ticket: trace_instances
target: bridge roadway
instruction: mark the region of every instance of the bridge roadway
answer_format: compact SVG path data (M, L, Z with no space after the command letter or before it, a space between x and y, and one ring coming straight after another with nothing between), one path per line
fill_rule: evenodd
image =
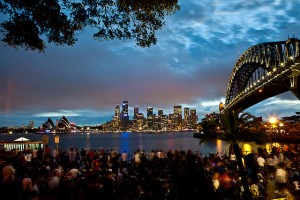
M300 100L300 81L298 81L298 77L300 74L300 41L294 37L286 41L262 43L249 48L242 54L236 63L231 75L227 90L226 99L224 110L233 109L233 110L240 109L244 110L262 101L285 92L290 91Z

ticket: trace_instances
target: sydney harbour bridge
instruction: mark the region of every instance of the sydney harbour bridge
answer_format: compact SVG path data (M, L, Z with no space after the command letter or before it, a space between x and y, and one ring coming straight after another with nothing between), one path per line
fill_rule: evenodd
M232 72L230 78L227 90L224 110L234 109L232 110L240 109L244 110L254 105L271 97L278 95L287 91L291 91L300 100L300 81L298 81L298 77L300 74L300 41L296 38L290 38L286 41L272 42L263 43L255 45L247 49L239 58L235 64Z

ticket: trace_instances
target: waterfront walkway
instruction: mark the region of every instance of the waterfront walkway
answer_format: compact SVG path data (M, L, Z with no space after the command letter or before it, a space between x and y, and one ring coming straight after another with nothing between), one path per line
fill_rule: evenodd
M212 154L208 156L203 156L199 153L189 151L170 151L154 150L147 153L139 149L129 159L127 153L108 150L102 148L89 150L81 149L60 150L60 152L47 148L44 150L27 150L20 153L16 150L8 152L1 150L1 184L0 189L1 195L5 195L11 199L79 199L106 199L121 200L143 199L147 200L154 199L162 200L199 199L207 195L212 199L243 199L243 192L237 166L230 155L224 155ZM298 147L294 145L287 149L273 148L271 155L261 148L259 152L252 153L244 157L245 166L248 173L249 185L253 195L253 199L275 199L283 196L289 199L298 199L298 188L297 184L299 180L299 162ZM276 179L276 172L277 168L283 168L287 173L287 183L281 184ZM265 158L265 167L260 167L256 161L259 156ZM271 162L271 157L273 161L277 157L278 162Z

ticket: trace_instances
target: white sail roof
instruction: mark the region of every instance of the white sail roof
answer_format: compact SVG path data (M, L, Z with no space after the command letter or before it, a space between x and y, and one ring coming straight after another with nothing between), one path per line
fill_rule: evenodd
M30 140L24 137L20 137L20 138L13 140L16 141L30 141Z

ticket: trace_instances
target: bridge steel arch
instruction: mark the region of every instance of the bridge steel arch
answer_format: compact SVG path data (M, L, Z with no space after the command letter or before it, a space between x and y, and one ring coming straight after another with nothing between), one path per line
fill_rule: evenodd
M286 41L270 42L258 44L249 48L240 56L235 65L231 74L227 90L224 110L234 109L232 110L240 109L244 110L260 102L272 97L290 90L300 101L300 81L298 81L298 77L300 74L300 41L296 38L290 38Z

